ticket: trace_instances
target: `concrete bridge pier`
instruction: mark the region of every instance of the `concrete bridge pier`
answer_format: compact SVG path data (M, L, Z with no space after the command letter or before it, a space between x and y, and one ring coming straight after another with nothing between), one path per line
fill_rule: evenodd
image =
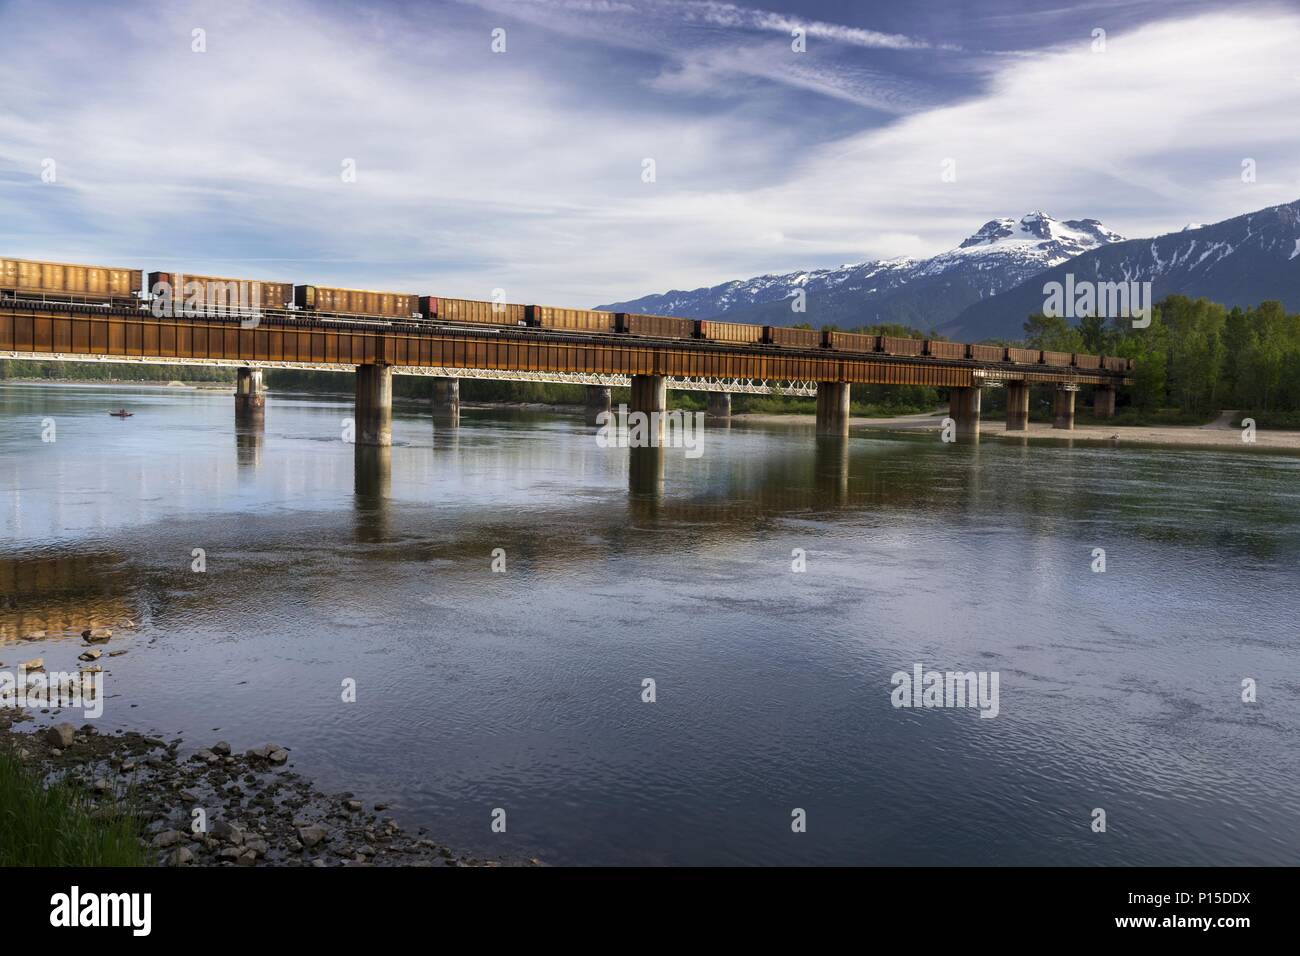
M585 416L586 424L592 426L599 425L598 417L603 413L610 413L612 404L611 395L611 388L607 386L589 385L585 387Z
M1117 391L1114 386L1106 385L1099 385L1094 388L1093 401L1093 412L1095 417L1099 419L1111 418L1115 415Z
M1055 392L1054 401L1054 419L1053 428L1064 430L1073 430L1075 421L1075 403L1076 389L1068 386L1058 386Z
M955 421L957 437L963 439L973 439L978 440L980 432L981 408L981 389L978 385L970 387L955 387L950 390L950 417Z
M850 396L850 386L848 382L826 381L819 381L817 385L816 406L816 434L845 437L849 430Z
M729 420L731 416L732 398L730 393L722 392L709 392L707 398L706 417L716 419Z
M432 383L431 409L435 425L442 425L450 427L457 427L459 423L460 408L459 379L453 378L433 378Z
M265 392L263 384L263 371L257 368L239 367L237 374L237 380L235 396L235 410L237 423L243 422L252 423L260 420L264 417L265 401Z
M1006 416L1006 431L1027 431L1029 422L1029 411L1030 389L1028 382L1015 382L1009 381L1005 383L1007 405Z
M662 446L665 437L666 381L665 376L655 375L633 375L631 382L631 394L629 413L642 412L648 416L647 433L656 447Z
M383 364L360 364L356 371L355 415L355 441L357 445L374 446L391 446L392 393L392 368Z

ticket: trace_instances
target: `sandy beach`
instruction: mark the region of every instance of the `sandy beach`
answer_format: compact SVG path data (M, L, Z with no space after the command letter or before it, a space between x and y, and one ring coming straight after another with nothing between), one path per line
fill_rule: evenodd
M1058 441L1067 440L1114 444L1162 445L1255 451L1300 451L1300 431L1257 429L1253 443L1242 441L1242 430L1231 424L1233 412L1225 411L1212 423L1200 426L1165 426L1077 425L1073 431L1058 430L1046 423L1030 423L1028 431L1008 433L1003 421L986 421L981 424L981 439L1016 441L1037 440ZM886 418L852 417L849 429L892 432L931 432L940 431L942 419L947 413L943 411ZM733 416L735 422L762 424L786 423L811 427L816 423L814 415L738 414Z

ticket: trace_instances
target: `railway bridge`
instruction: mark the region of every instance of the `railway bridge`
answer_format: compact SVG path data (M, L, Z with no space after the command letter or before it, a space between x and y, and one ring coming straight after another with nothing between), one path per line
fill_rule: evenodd
M264 411L263 369L294 368L348 372L355 374L357 444L383 446L391 443L392 374L417 374L436 378L432 411L435 421L454 424L459 416L459 379L473 378L586 384L589 421L610 407L610 387L631 386L631 411L665 412L668 387L710 392L709 412L716 416L728 416L732 392L816 396L817 433L842 436L848 432L850 384L927 385L948 390L958 435L978 436L982 388L1005 387L1008 398L1007 430L1027 429L1030 386L1048 386L1055 391L1055 428L1073 429L1076 393L1081 385L1094 385L1095 409L1102 418L1114 412L1116 389L1128 382L1127 369L1098 363L1097 358L999 347L953 346L948 354L866 354L809 348L545 328L433 321L376 320L357 315L324 317L290 309L269 309L252 316L224 315L157 317L148 309L134 304L0 294L0 358L237 367L236 414L240 419L257 419Z

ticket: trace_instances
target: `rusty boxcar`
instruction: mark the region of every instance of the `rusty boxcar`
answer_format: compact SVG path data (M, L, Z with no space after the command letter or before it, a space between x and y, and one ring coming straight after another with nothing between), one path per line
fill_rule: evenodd
M823 343L825 347L839 351L858 353L871 353L877 351L880 337L875 335L871 335L828 330L824 332Z
M711 320L696 320L696 337L708 341L741 344L753 344L761 342L763 335L763 327L749 324Z
M0 290L32 294L65 294L105 301L117 297L133 297L142 290L142 271L101 266L0 258Z
M412 317L419 309L418 296L408 294L304 285L295 285L294 290L294 303L300 309L322 312L398 318Z
M1042 363L1049 365L1063 367L1067 367L1071 365L1073 358L1073 353L1047 350L1042 350Z
M1039 364L1042 352L1038 350L1008 347L1006 350L1006 360L1018 364Z
M1103 367L1109 371L1118 372L1124 372L1128 370L1129 366L1129 360L1121 357L1111 356L1103 356L1102 361Z
M880 348L882 352L892 355L921 355L924 347L924 341L920 339L889 336L881 336L881 343Z
M525 320L525 305L481 300L470 300L446 297L420 296L419 301L419 310L426 318L444 321L483 324L517 325Z
M148 291L153 295L171 294L173 307L178 314L185 310L196 310L202 312L219 312L256 309L283 309L294 300L292 283L284 283L170 272L152 272L148 274Z
M1098 369L1100 366L1100 357L1096 355L1092 355L1083 353L1073 353L1073 365L1078 368L1085 369Z
M968 355L971 360L986 362L1004 362L1006 350L1004 346L982 345L973 344L968 346Z
M763 327L762 341L767 344L784 347L810 349L816 349L821 347L823 339L822 334L816 330L791 328L770 325Z
M525 318L528 325L559 330L587 332L615 332L615 314L610 312L534 305L526 305L525 310Z
M686 339L694 337L695 324L694 320L675 317L626 313L615 313L617 332L625 334L657 338Z
M926 340L925 345L925 353L933 357L949 359L965 359L967 346L963 343L934 340Z

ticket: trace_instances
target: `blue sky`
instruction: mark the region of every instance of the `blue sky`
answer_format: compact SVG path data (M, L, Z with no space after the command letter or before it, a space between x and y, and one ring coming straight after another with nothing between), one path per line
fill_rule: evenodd
M0 250L3 254L471 297L584 305L747 276L949 249L989 219L1041 209L1059 218L1098 218L1126 236L1147 236L1300 198L1300 8L1293 4L1018 1L739 4L690 0L458 0L360 5L316 0L133 3L0 0ZM793 29L805 30L806 51L792 50ZM1242 182L1244 160L1255 161L1255 181ZM505 30L505 52L491 50L496 29ZM654 159L654 182L643 181L644 160Z

